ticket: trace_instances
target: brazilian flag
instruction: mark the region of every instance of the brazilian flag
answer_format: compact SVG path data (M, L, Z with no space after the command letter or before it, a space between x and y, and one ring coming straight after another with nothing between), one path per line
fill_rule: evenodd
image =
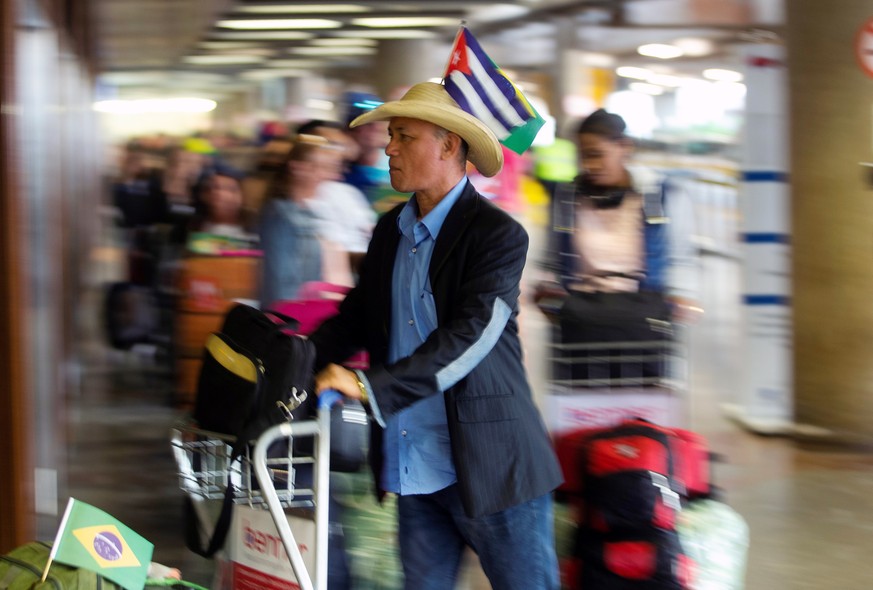
M55 560L62 563L91 570L129 590L143 590L154 548L151 543L108 514L86 503L70 498L55 541L49 561Z

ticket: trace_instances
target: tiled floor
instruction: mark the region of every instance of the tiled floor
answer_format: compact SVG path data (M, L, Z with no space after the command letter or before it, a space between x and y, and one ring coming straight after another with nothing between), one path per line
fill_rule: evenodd
M704 268L706 290L703 300L708 313L691 332L691 426L708 436L714 449L727 459L716 468L716 479L725 492L725 500L749 522L751 539L745 587L755 590L835 589L866 590L873 588L873 560L869 555L873 539L873 457L805 447L788 439L750 435L724 418L720 405L736 401L736 376L741 372L737 353L739 345L738 262L722 258L706 258ZM175 467L168 442L168 430L178 414L168 403L171 386L166 374L141 357L109 351L101 344L95 327L85 328L83 395L72 403L69 425L71 437L70 493L77 498L101 506L155 543L155 560L181 568L188 579L209 586L212 564L184 549L180 515L181 497L175 476ZM532 309L523 311L525 345L533 381L539 391L543 385L540 359L543 352L543 326ZM476 571L469 568L464 585L473 588L488 588Z

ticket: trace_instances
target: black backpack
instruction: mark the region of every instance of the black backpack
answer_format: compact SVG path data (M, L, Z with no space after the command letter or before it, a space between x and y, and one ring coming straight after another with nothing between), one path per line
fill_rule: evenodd
M247 446L269 427L294 418L304 420L316 415L317 397L313 391L314 379L315 347L309 340L293 333L297 321L273 312L268 315L258 309L238 303L226 315L220 332L211 335L206 344L192 417L201 429L237 437L231 452L231 462L242 456ZM201 556L210 557L222 547L231 524L234 490L229 475L221 512L207 547L202 547L197 531L188 530L188 548ZM311 439L306 438L301 442L295 441L295 453L311 454Z
M315 347L309 340L291 333L297 322L292 318L271 312L276 319L251 306L237 303L226 315L220 332L212 334L206 343L202 368L199 377L193 418L202 429L235 436L237 440L236 457L244 448L245 444L255 439L268 428L291 418L304 419L314 416L316 397L312 391L314 383Z

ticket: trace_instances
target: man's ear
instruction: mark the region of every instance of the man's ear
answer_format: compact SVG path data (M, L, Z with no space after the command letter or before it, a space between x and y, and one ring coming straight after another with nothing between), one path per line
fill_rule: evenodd
M456 133L448 132L443 139L443 154L447 159L451 159L457 156L461 147L462 140Z

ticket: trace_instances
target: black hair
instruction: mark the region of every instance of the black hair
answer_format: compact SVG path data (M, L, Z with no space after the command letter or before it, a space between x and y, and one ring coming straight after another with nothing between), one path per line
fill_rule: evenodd
M456 133L460 141L459 150L459 160L463 166L466 166L466 162L468 158L469 149L469 145L465 139ZM435 132L436 136L440 139L444 138L450 131L442 127L437 126Z
M209 177L216 176L220 176L232 178L239 182L243 180L245 174L240 170L221 161L219 161L204 175Z
M626 123L622 117L616 114L610 113L603 109L598 109L592 113L586 118L579 123L576 133L579 135L585 133L595 134L611 140L620 140L625 138Z
M299 125L296 130L296 135L317 135L316 130L319 128L328 128L343 131L347 130L342 124L336 121L314 119L305 122Z

